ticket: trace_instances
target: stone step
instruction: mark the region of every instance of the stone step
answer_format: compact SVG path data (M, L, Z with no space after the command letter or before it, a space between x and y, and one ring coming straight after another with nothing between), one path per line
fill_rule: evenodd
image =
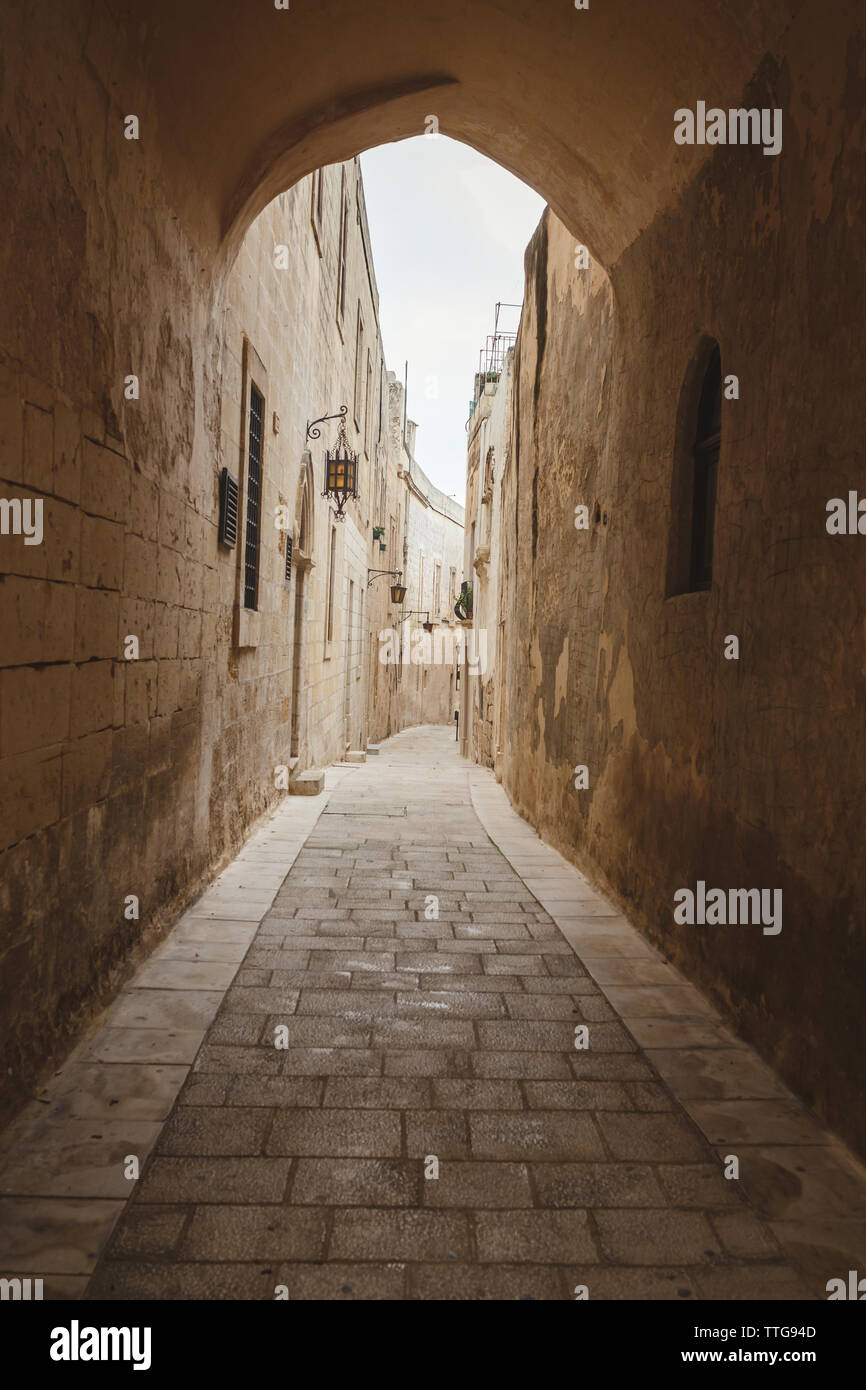
M291 780L289 786L289 792L293 795L299 795L314 796L320 794L324 788L324 770L309 770L298 775Z

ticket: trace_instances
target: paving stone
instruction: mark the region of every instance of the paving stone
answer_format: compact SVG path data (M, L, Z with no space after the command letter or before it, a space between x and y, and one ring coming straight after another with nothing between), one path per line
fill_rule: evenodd
M432 1105L430 1083L424 1078L379 1076L363 1078L331 1077L326 1081L322 1104L326 1107L345 1109L363 1108L400 1110L413 1109L428 1109Z
M396 963L398 970L427 975L455 975L480 974L482 970L482 960L489 958L475 952L455 952L451 954L443 952L399 951L396 956Z
M380 1074L382 1069L382 1054L377 1051L349 1047L303 1048L293 1047L283 1055L281 1069L284 1075L315 1076L343 1075L348 1076L375 1076Z
M364 1049L370 1045L373 1026L364 1013L360 1019L287 1016L274 1015L267 1018L263 1038L270 1036L276 1040L276 1028L285 1029L280 1035L286 1045L274 1049L278 1054L288 1052L296 1048L323 1047Z
M810 1287L793 1268L780 1264L775 1265L759 1264L733 1266L728 1264L720 1268L695 1271L695 1280L699 1296L708 1300L731 1300L810 1301L821 1295Z
M192 1073L182 1089L179 1099L179 1103L186 1106L212 1106L225 1104L234 1078L229 1075Z
M39 1094L40 1101L48 1101L44 1112L58 1122L64 1119L103 1119L163 1120L167 1117L188 1073L188 1067L183 1066L115 1063L111 1065L70 1061L49 1080Z
M463 1161L450 1160L440 1165L439 1179L422 1179L422 1200L425 1207L496 1209L533 1206L527 1166L523 1163Z
M620 1081L652 1081L654 1076L653 1070L644 1058L635 1053L600 1053L586 1050L572 1053L567 1061L571 1071L577 1080Z
M75 1276L89 1274L93 1269L98 1255L123 1207L123 1199L110 1200L20 1196L0 1198L0 1272L5 1275L45 1277L48 1273Z
M239 1076L230 1079L225 1102L232 1107L260 1107L286 1109L301 1107L316 1107L321 1105L325 1082L321 1077L277 1076ZM228 1123L232 1122L233 1116L228 1116Z
M407 972L395 973L358 972L348 976L348 981L353 992L362 991L375 991L390 992L405 991L419 987L419 976ZM319 989L319 976L315 980L315 988ZM437 976L437 982L441 982Z
M404 1120L406 1139L406 1152L410 1158L422 1159L433 1155L440 1160L470 1159L469 1131L466 1116L459 1112L450 1110L422 1111L415 1110L407 1113Z
M435 1018L414 1019L396 1018L375 1024L372 1031L372 1043L374 1047L386 1049L428 1047L433 1048L472 1049L476 1043L472 1023L465 1021Z
M264 988L269 987L273 973L272 969L259 967L245 967L238 970L235 979L237 986L245 988Z
M417 1161L384 1159L301 1158L298 1162L289 1198L292 1203L335 1206L418 1207L421 1180L421 1166Z
M777 1242L771 1230L756 1219L747 1210L713 1214L711 1223L724 1249L734 1257L741 1260L778 1258L781 1253Z
M209 1043L213 1045L221 1044L243 1046L255 1046L261 1041L266 1020L259 1014L223 1013L217 1017L208 1033Z
M622 1111L630 1108L630 1103L624 1086L608 1082L575 1081L559 1082L531 1082L526 1082L523 1089L530 1108L546 1110L560 1109L569 1110L607 1110Z
M184 1225L191 1215L191 1209L185 1206L151 1206L136 1204L131 1206L124 1220L111 1243L110 1252L112 1258L136 1256L165 1256L175 1251Z
M296 1012L298 1016L331 1017L350 1020L371 1026L380 1019L394 1016L397 1011L397 1004L393 995L382 992L374 996L357 991L304 989L300 993Z
M432 1083L433 1104L438 1107L460 1110L523 1110L524 1103L520 1088L516 1082L505 1080L435 1079Z
M562 1297L562 1286L556 1272L548 1267L527 1265L513 1266L480 1265L448 1262L438 1264L408 1265L409 1298L425 1301L453 1300L468 1301L551 1301Z
M441 1076L456 1077L469 1076L471 1068L471 1053L449 1050L424 1050L407 1048L407 1049L385 1051L383 1065L384 1075L399 1077L434 1077Z
M483 958L485 974L496 976L503 975L522 976L535 975L543 975L547 973L543 958L535 954L524 954L506 953L499 949L495 955L491 954Z
M295 1014L299 996L299 991L276 988L246 988L235 986L226 995L224 1006L225 1012L234 1013L267 1015L276 1014Z
M489 993L498 996L523 993L520 979L508 976L490 978L480 974L475 975L449 974L445 980L441 975L422 973L419 977L419 989L428 992L439 992L444 991L448 993L466 992L474 994Z
M655 1111L670 1111L674 1109L674 1103L670 1094L662 1084L657 1082L639 1082L626 1084L625 1090L629 1098L630 1104L639 1110L650 1112Z
M568 1057L558 1052L499 1052L490 1050L475 1053L471 1058L472 1069L476 1076L483 1079L532 1078L567 1079L571 1076Z
M278 1281L276 1265L266 1267L253 1263L151 1263L109 1260L99 1267L88 1289L87 1301L211 1301L216 1300L245 1301L273 1299L275 1287Z
M656 1049L653 1053L653 1062L663 1078L673 1085L681 1099L782 1098L786 1096L785 1088L769 1067L746 1049L739 1047L730 1049L714 1048L677 1049L670 1051Z
M200 1261L316 1260L323 1256L326 1237L326 1213L324 1209L271 1205L255 1206L221 1205L196 1207L179 1247L179 1258Z
M267 1153L331 1157L376 1156L387 1157L400 1155L402 1146L399 1114L390 1111L358 1110L307 1110L277 1111L266 1147Z
M505 1021L481 1022L477 1025L479 1040L482 1048L489 1048L496 1051L552 1051L566 1055L573 1050L575 1041L574 1028L571 1024L553 1021L529 1021L509 1020Z
M661 1164L657 1169L658 1177L671 1205L679 1207L691 1207L709 1210L740 1206L742 1199L739 1182L723 1178L723 1164L700 1163L676 1165Z
M324 938L317 938L320 947L310 952L309 969L314 970L320 969L329 973L339 970L345 970L354 974L361 971L395 972L394 953L390 951L349 950L345 949L322 949Z
M473 1155L479 1158L525 1159L530 1160L604 1159L607 1155L591 1116L560 1111L534 1111L529 1113L471 1114L469 1120Z
M286 1287L291 1301L393 1301L405 1298L405 1268L399 1264L349 1264L295 1264L279 1266L278 1281Z
M566 995L536 995L520 993L507 996L506 1001L507 1014L512 1018L518 1020L563 1021L582 1022L587 1019L579 1000Z
M613 1157L627 1159L683 1160L700 1160L706 1156L706 1149L700 1137L684 1119L677 1115L635 1115L601 1114L597 1120Z
M606 1260L616 1263L635 1265L697 1265L720 1259L722 1255L721 1247L706 1218L697 1212L644 1210L611 1210L599 1209L594 1214L601 1249Z
M598 1256L586 1211L517 1210L498 1212L480 1212L476 1219L476 1240L479 1260L483 1263L504 1264L526 1262L545 1264L564 1264L574 1260L597 1262Z
M557 1208L640 1207L667 1207L669 1203L650 1165L622 1163L546 1163L531 1166L532 1178L539 1206Z
M336 1213L328 1253L330 1259L377 1259L381 1261L436 1261L471 1258L471 1237L467 1217L455 1212L407 1211L397 1208L390 1211L371 1211L367 1209L353 1209Z
M194 1069L195 1073L276 1074L281 1070L281 1057L274 1047L266 1046L249 1047L241 1046L226 1046L205 1044L197 1056Z
M466 991L417 991L413 993L400 993L397 998L397 1011L400 1017L415 1018L453 1018L464 1019L505 1017L505 1007L500 997L493 992L481 993Z
M692 1273L662 1268L640 1268L595 1266L585 1265L564 1270L563 1274L570 1296L574 1297L574 1288L584 1286L588 1291L590 1301L613 1301L618 1300L638 1302L673 1301L691 1302L699 1297L697 1281Z
M223 1107L195 1107L179 1106L163 1130L158 1142L157 1151L162 1154L179 1155L252 1155L263 1152L264 1137L271 1123L271 1114L269 1110L235 1107L229 1117Z
M272 1157L217 1157L201 1158L156 1156L139 1184L138 1201L144 1203L193 1203L202 1200L205 1194L210 1202L280 1202L285 1191L290 1166L289 1159Z

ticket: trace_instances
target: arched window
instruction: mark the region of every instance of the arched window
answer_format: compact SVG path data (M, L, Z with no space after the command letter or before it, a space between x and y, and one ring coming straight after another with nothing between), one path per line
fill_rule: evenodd
M720 352L717 344L712 353L703 380L697 415L697 426L693 452L694 474L693 491L690 590L699 590L710 586L712 575L713 541L718 465L720 449L722 384Z
M717 481L721 436L722 375L719 345L714 339L703 337L691 361L682 387L677 418L671 489L671 523L666 590L667 596L710 589L712 580Z

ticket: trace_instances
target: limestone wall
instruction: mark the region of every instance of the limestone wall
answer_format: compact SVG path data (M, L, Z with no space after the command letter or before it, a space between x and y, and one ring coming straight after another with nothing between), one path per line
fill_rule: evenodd
M642 232L610 271L575 266L576 238L548 211L527 252L525 305L518 343L512 456L503 481L502 584L506 631L504 782L514 802L557 847L610 886L624 908L838 1131L865 1146L862 980L866 969L864 918L863 644L866 582L861 535L828 535L826 501L863 487L856 417L861 390L855 341L866 272L851 237L851 209L863 206L863 121L841 108L827 114L846 64L841 47L827 54L826 90L806 73L808 36L798 57L760 71L746 93L748 106L786 105L789 142L778 161L744 149L720 148L681 201ZM705 591L679 592L671 580L694 436L683 424L707 336L720 344L722 372L738 376L739 398L723 400L712 584ZM782 932L765 935L761 925L676 925L673 894L700 881L712 887L783 889ZM589 529L575 529L576 505L588 506ZM575 788L576 766L588 767L588 789ZM739 638L739 660L726 657L731 635Z
M0 903L3 925L1 1035L6 1105L14 1105L51 1056L60 1054L98 998L107 998L135 952L162 929L283 794L288 773L328 764L414 721L450 717L435 700L401 700L395 677L378 667L379 631L396 619L386 583L367 584L369 567L402 566L406 487L389 429L390 385L384 359L359 165L354 161L326 168L273 201L250 227L214 312L215 347L209 361L194 350L186 293L168 278L155 345L112 343L116 411L74 408L65 392L8 356L0 364L2 399L2 496L42 498L45 539L30 546L22 535L2 535L0 662ZM348 405L348 442L359 454L359 497L339 524L323 493L325 449L336 440L337 421L326 422L319 439L306 439L308 421L337 412ZM264 398L260 540L256 605L247 609L243 595L251 382ZM219 476L224 466L241 485L236 547L219 544ZM371 532L382 516L396 518L392 551L383 557ZM127 371L137 376L136 397L124 396ZM286 538L293 546L292 574L286 579Z

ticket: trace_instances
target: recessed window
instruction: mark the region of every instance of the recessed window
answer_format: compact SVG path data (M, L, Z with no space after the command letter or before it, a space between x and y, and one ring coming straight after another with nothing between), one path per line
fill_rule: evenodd
M720 353L717 345L713 352L703 380L698 412L698 424L693 450L694 475L692 521L692 541L690 575L690 590L709 588L711 582L718 464L720 451L722 386Z
M668 596L710 589L712 581L716 506L721 437L722 374L719 344L714 339L704 338L687 374L681 397L677 426L671 497L671 528L666 592Z
M259 568L261 491L262 485L262 455L264 399L253 383L250 383L248 463L246 507L246 529L244 567L244 607L256 610Z

